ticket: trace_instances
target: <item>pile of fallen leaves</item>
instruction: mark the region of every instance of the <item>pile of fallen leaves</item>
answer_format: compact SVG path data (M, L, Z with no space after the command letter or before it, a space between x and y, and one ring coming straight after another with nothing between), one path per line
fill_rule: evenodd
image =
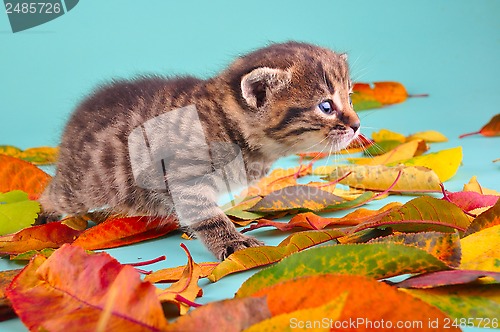
M361 139L344 152L364 152L366 157L346 157L346 163L316 167L316 160L329 157L320 153L300 154L300 166L290 169L277 169L240 195L246 197L239 203L223 207L226 214L246 232L265 227L290 233L279 245L240 250L221 262L194 262L185 245L187 265L150 272L141 270L137 266L164 260L164 256L152 261L139 264L122 264L105 252L96 253L92 250L117 247L166 235L177 228L174 220L145 217L112 217L89 228L86 218L68 218L53 223L31 226L40 210L37 199L51 178L36 165L52 164L56 159L57 148L35 148L24 151L8 146L0 147L0 253L10 259L28 262L24 269L0 272L0 319L18 316L30 330L62 331L77 326L82 330L109 331L166 331L193 330L260 331L302 328L367 330L404 327L410 330L458 330L464 326L498 328L500 313L500 193L483 187L473 177L460 192L448 192L443 183L455 175L462 161L461 147L429 152L434 143L446 141L446 137L435 131L420 132L409 136L387 130L381 130ZM203 293L197 282L204 277L215 283L230 274L265 266L241 285L234 298L201 306L195 302ZM353 100L359 110L403 101L409 96L399 83L381 82L374 85L356 84ZM392 202L377 210L362 208L369 202L400 194L418 196L404 204ZM500 136L500 116L496 115L479 133L488 136ZM169 322L163 310L166 303L176 305L180 317ZM325 217L326 212L352 210L343 217ZM172 283L168 288L156 287L156 283ZM289 222L275 220L288 215Z

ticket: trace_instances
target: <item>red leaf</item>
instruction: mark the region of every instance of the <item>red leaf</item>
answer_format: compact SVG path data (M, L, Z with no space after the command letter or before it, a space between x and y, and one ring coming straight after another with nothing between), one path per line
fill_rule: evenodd
M475 192L467 191L461 191L463 192L447 193L444 199L458 206L463 210L468 212L476 209L486 207L493 206L497 202L500 197L492 195L483 195Z
M139 273L132 267L122 265L106 253L88 254L81 248L71 245L64 245L50 257L36 256L20 274L13 281L7 291L7 295L19 317L30 330L66 331L78 329L80 331L112 330L131 331L157 331L165 329L167 324L160 304L155 293L155 287L149 283L141 281Z
M135 217L111 218L99 224L84 231L73 243L89 250L112 248L126 245L162 236L178 228L177 221L172 217L163 218L157 217L139 216Z
M12 235L0 237L0 254L18 254L33 250L40 250L46 248L57 248L66 243L71 243L82 231L75 230L59 222L53 222L46 224L26 228Z

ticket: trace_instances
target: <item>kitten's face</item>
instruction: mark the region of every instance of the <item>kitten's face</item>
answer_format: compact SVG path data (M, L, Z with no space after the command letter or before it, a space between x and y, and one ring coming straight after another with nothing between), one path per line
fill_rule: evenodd
M317 151L332 152L341 150L347 147L351 141L358 136L360 124L359 119L352 106L350 95L352 87L344 57L336 54L331 54L334 56L323 59L310 66L295 68L292 72L291 80L288 86L276 95L275 103L269 103L269 122L270 126L265 133L290 149L289 153L304 151Z
M293 44L289 46L285 44L275 55L275 61L271 58L258 69L245 76L241 83L242 94L248 104L257 110L256 131L261 131L270 150L281 151L286 154L308 151L334 152L346 148L352 140L358 136L360 124L349 97L351 90L351 82L345 57L323 48Z

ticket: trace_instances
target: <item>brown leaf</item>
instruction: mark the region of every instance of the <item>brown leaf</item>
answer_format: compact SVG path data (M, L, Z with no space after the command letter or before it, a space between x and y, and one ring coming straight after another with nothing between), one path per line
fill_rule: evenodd
M251 297L249 298L235 299L213 302L191 311L188 315L182 316L174 323L168 326L167 331L177 332L178 331L219 331L224 332L237 331L241 331L260 321L271 317L265 298Z

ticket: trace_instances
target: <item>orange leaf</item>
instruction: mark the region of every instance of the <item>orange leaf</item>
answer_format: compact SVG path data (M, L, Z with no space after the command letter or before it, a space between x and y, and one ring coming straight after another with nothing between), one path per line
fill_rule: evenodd
M46 248L57 248L66 243L71 243L81 232L71 228L58 222L52 222L47 224L29 227L22 230L14 234L0 237L0 254L18 254L33 250L40 250Z
M152 283L173 282L179 281L182 277L183 273L185 269L185 266L181 266L177 267L169 268L159 270L145 276L144 280ZM213 270L220 262L207 262L205 263L200 263L197 265L201 268L200 278L204 278L211 274Z
M468 136L479 134L484 135L482 136L489 137L500 136L500 114L497 114L485 125L478 131L477 132L473 132L460 135L459 138L462 138Z
M172 217L163 218L157 217L138 216L134 217L112 218L84 231L73 243L89 250L112 248L126 245L162 236L178 228L176 220Z
M30 198L37 199L43 191L51 178L50 176L32 164L28 162L9 156L0 154L0 192L6 192L14 190L21 190L29 194Z
M141 281L139 273L131 266L122 265L106 253L88 254L81 248L71 245L64 245L50 257L36 256L14 280L7 290L7 294L16 312L25 325L31 330L66 331L77 329L83 331L115 330L132 331L157 331L166 328L167 322L155 293L155 287L149 283Z
M312 212L301 213L296 215L287 223L270 221L272 220L261 219L256 222L258 223L243 231L248 231L264 227L275 227L282 231L286 231L296 227L301 227L307 229L321 230L328 226L353 226L369 220L373 221L375 218L380 219L389 213L394 209L400 207L402 203L394 202L386 205L378 210L369 210L364 208L360 208L350 213L343 217L337 218L330 218L319 216Z
M296 184L296 179L303 176L311 174L312 168L312 164L305 166L301 166L293 168L287 169L276 169L272 171L269 175L263 178L256 184L245 190L244 195L247 196L264 196L276 190L282 189L282 188L294 185Z
M177 305L180 311L180 315L185 315L193 304L193 301L202 294L202 290L198 285L199 278L202 273L200 266L198 264L194 263L190 253L185 245L181 244L181 246L185 251L188 258L188 261L186 266L179 281L175 282L168 288L164 290L157 289L158 298L162 302L172 302Z
M401 83L395 82L376 82L371 84L365 83L358 83L354 84L353 89L352 101L356 111L380 107L387 105L404 102L409 97L424 97L428 95L408 95L408 94L405 88Z
M315 308L347 293L349 293L340 316L335 322L345 322L354 321L356 326L348 325L346 329L350 328L357 331L372 331L377 329L373 325L385 323L385 329L390 330L389 326L395 328L399 322L406 322L410 324L417 324L407 326L407 330L430 331L436 331L428 325L428 321L435 321L444 322L447 316L438 309L403 292L399 292L396 288L366 277L324 274L315 276L296 278L261 290L251 295L257 297L266 296L269 309L273 316L309 308ZM342 326L333 325L331 327L340 330ZM459 331L459 329L450 326L451 330Z

